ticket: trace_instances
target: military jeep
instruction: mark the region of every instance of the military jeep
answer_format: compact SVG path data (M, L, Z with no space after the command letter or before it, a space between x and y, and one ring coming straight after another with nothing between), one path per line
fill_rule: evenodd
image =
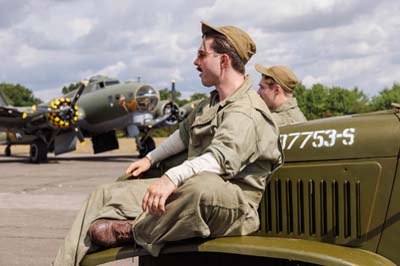
M400 135L399 108L387 111L316 120L281 128L281 142L286 156L285 165L275 173L268 184L259 210L261 223L259 231L250 236L216 238L218 239L194 239L168 244L157 259L139 247L129 246L110 249L87 255L80 265L96 265L115 260L136 256L140 256L139 265L314 265L400 265L400 180L399 165Z

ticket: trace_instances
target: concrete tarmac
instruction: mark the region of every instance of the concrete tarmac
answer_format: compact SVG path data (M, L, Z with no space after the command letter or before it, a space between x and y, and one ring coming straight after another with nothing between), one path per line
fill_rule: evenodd
M138 158L130 154L125 154L96 155L71 153L66 155L56 157L49 155L49 162L45 164L30 164L27 154L19 154L15 157L6 157L0 154L0 266L22 265L37 266L50 265L79 208L90 192L98 185L112 182L123 173L130 163ZM137 265L137 258L133 264L131 259L126 259L121 261L104 264L110 266Z

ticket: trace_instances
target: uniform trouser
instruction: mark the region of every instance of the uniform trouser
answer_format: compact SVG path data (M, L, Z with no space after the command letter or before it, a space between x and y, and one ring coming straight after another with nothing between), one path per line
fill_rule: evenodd
M163 216L153 216L141 210L141 202L148 186L155 179L148 179L132 180L100 186L91 194L80 210L54 261L54 265L78 265L87 252L95 251L97 247L92 243L87 235L88 228L93 221L103 218L124 220L129 219L135 219L132 229L136 243L142 246L153 255L157 256L163 245L169 241L174 241L196 237L210 237L248 234L257 230L259 225L256 207L249 203L239 186L224 180L219 176L211 173L203 173L189 178L167 199L166 212Z

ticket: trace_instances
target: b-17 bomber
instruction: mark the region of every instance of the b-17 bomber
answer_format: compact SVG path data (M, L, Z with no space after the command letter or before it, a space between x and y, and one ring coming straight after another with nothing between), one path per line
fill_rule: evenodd
M129 81L122 83L116 79L103 76L94 76L87 82L83 82L79 88L62 97L54 99L47 103L28 107L17 107L8 105L6 98L0 90L0 131L6 132L6 140L1 143L6 145L5 156L11 156L11 145L30 144L30 161L35 163L46 162L48 153L52 151L56 155L75 150L77 140L83 143L86 136L92 139L94 153L99 153L119 148L116 130L124 130L128 136L136 139L137 148L141 157L151 150L155 148L155 143L151 136L152 129L173 126L185 117L194 107L194 102L180 108L174 101L173 97L169 100L160 100L159 92L149 84L133 81ZM176 83L172 82L172 90L174 91Z

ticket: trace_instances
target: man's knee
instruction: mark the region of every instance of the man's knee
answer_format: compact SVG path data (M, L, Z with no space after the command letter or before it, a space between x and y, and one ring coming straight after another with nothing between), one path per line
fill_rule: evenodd
M241 192L236 185L222 179L219 175L212 173L202 173L193 177L185 181L180 189L183 194L189 195L194 201L198 201L199 204L206 205L215 205L231 207L233 202L235 203L240 201L241 195L240 197Z
M215 189L217 191L220 186L225 182L219 175L212 173L200 173L186 180L185 181L182 187L184 188L186 192L191 193L196 193L194 194L200 193L211 192Z

